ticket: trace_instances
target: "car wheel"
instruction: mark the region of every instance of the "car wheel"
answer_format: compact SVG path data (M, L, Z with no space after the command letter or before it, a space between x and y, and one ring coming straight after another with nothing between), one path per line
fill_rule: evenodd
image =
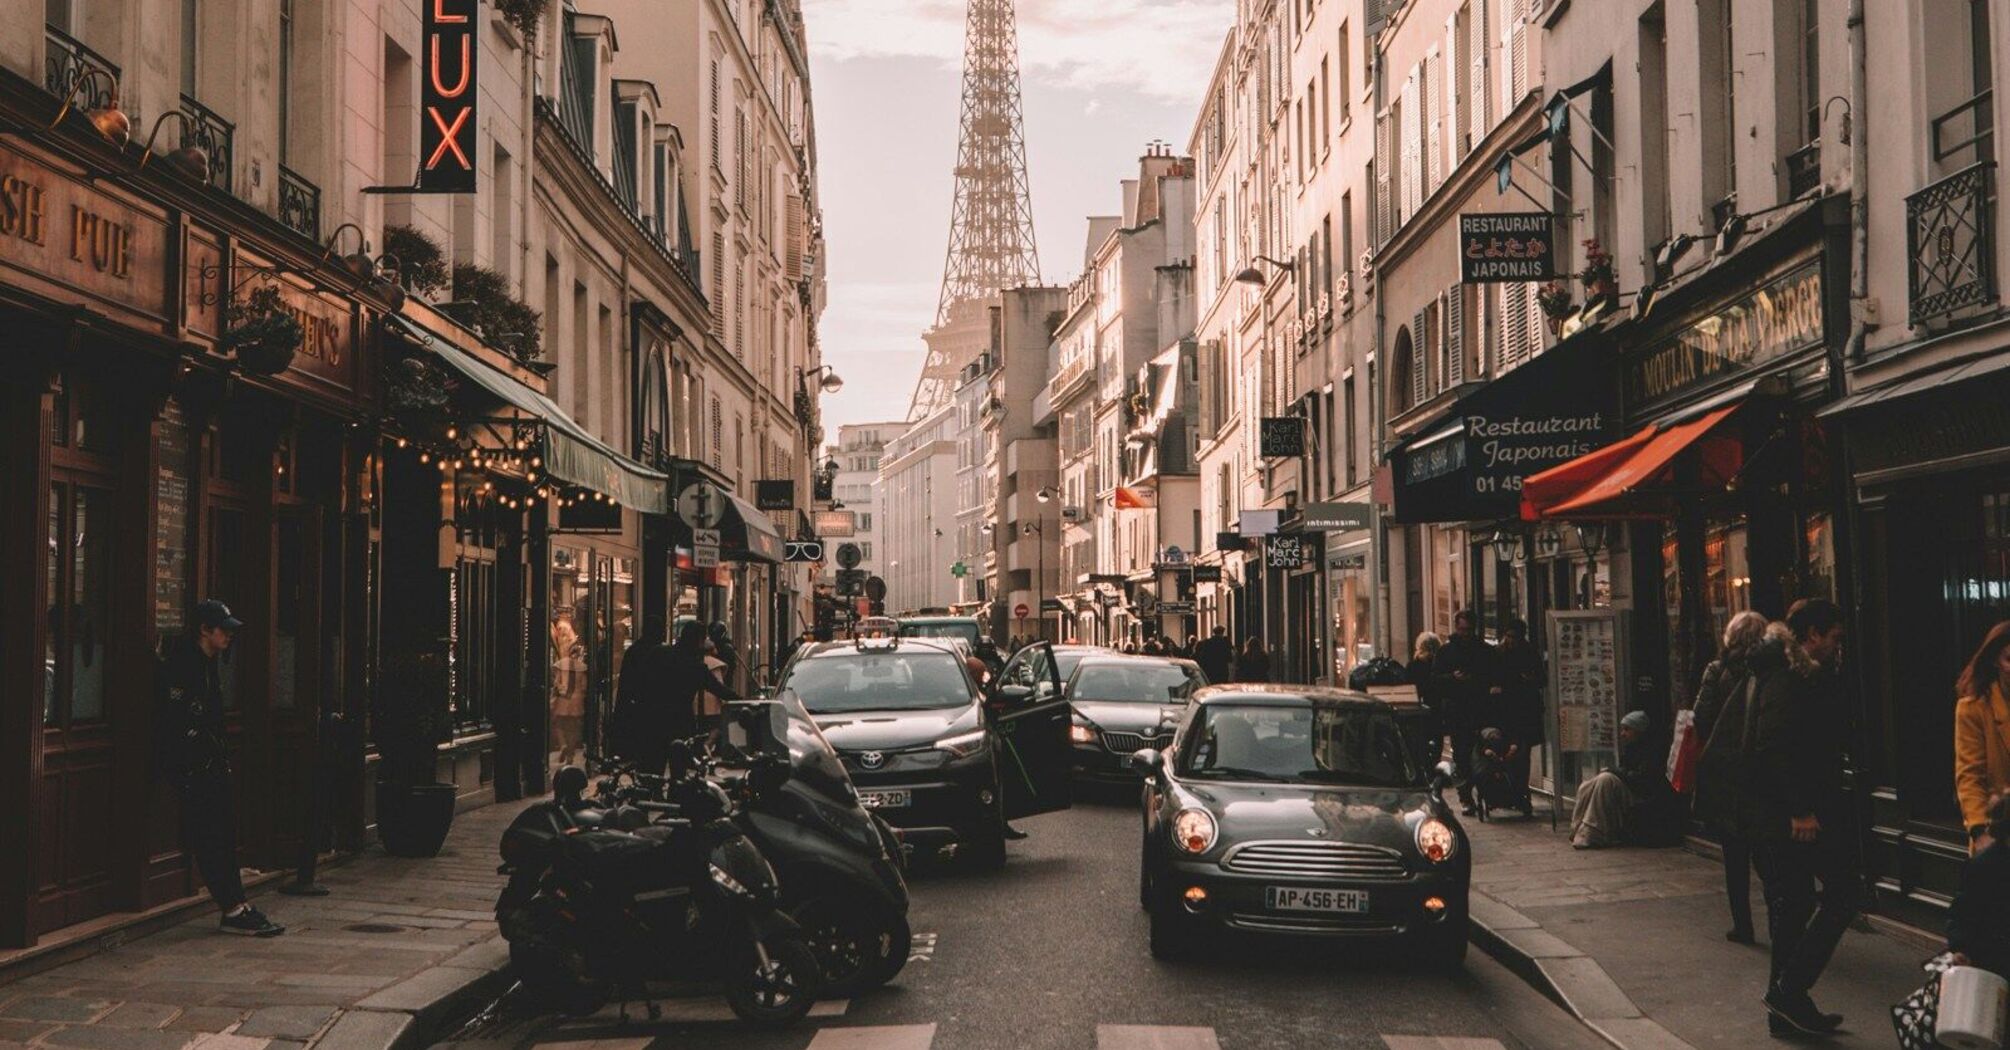
M1434 970L1456 971L1463 968L1469 944L1469 920L1460 918L1446 921L1421 935L1418 946L1421 961Z
M994 871L1003 868L1006 862L1006 842L1002 823L996 826L980 829L961 846L959 853L977 870Z
M1152 956L1160 961L1177 962L1191 957L1198 937L1193 920L1181 913L1176 905L1167 901L1158 901L1149 905L1149 945Z

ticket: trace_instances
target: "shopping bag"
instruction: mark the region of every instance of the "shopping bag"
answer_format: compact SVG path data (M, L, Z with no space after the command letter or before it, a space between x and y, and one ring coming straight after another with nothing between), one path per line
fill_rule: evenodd
M1930 975L1927 982L1889 1010L1901 1050L1941 1050L1936 1038L1936 1030L1939 1007L1941 974L1953 965L1951 953L1944 953L1928 961L1923 967Z
M1667 777L1674 790L1681 794L1687 794L1694 790L1696 764L1701 751L1700 741L1694 727L1694 711L1683 710L1677 713L1674 734L1667 765Z

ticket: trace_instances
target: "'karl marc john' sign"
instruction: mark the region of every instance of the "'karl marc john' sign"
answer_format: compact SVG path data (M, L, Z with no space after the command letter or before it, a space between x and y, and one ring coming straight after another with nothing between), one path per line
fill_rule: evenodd
M423 69L420 168L416 187L423 192L470 193L476 190L475 145L478 132L476 109L478 86L476 74L478 45L474 25L479 0L425 0L423 27Z
M1821 344L1824 337L1820 260L1811 260L1654 344L1632 361L1626 376L1629 403L1650 402L1716 376L1741 370Z

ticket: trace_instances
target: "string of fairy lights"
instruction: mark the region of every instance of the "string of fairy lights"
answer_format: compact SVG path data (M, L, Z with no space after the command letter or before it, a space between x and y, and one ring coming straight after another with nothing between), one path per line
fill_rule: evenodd
M517 510L534 508L541 502L559 507L612 506L617 502L611 495L558 480L545 473L542 455L533 439L532 425L511 424L512 433L501 447L484 447L466 427L451 422L441 430L441 440L434 441L404 435L392 439L398 450L415 450L419 464L434 466L440 473L476 471L483 476L478 484L472 484L464 497L468 509L498 509ZM498 487L498 480L509 488Z

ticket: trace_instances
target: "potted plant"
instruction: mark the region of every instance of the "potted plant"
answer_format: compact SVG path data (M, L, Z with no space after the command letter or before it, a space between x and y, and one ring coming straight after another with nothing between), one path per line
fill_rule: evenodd
M447 641L441 640L435 647L387 653L372 719L372 733L379 755L376 790L378 834L387 852L397 856L428 857L438 854L454 817L456 786L436 781L437 746L451 738L452 722L448 696Z
M304 330L298 319L286 309L277 286L267 285L230 304L226 312L225 330L219 341L219 348L233 352L241 370L249 374L274 375L287 370L304 337Z
M1603 249L1598 240L1594 238L1582 242L1586 255L1586 263L1577 276L1585 291L1588 303L1616 298L1618 292L1616 272L1611 254Z
M535 36L537 25L548 5L549 0L495 0L495 10L528 41Z
M462 308L455 316L491 346L507 351L521 362L529 362L541 355L540 338L541 313L511 295L508 278L492 269L464 263L452 267L453 298Z
M393 417L434 412L445 407L450 399L452 381L443 368L416 355L386 359L383 368L383 383L386 406Z
M1574 298L1567 283L1560 280L1551 280L1537 289L1537 302L1544 315L1548 325L1553 333L1559 330L1563 320L1570 315L1574 307Z
M416 228L406 225L389 225L384 230L384 256L395 259L399 284L407 290L430 298L449 287L450 277L444 249L439 243Z

